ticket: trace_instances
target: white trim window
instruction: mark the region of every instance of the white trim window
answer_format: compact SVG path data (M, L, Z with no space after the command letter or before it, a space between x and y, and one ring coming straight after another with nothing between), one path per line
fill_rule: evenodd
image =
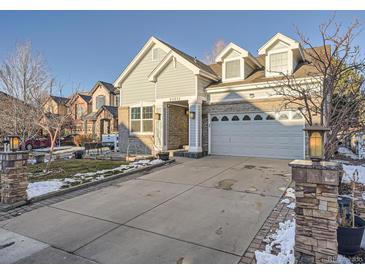
M241 61L238 59L234 60L226 61L225 64L225 77L226 79L237 78L241 76Z
M152 133L153 131L153 106L144 106L142 107L131 107L131 114L130 118L131 122L131 129L130 129L132 133Z
M270 61L270 70L271 72L280 73L288 73L288 57L289 59L288 52L286 51L284 52L274 53L270 54L269 59L270 57L269 63Z

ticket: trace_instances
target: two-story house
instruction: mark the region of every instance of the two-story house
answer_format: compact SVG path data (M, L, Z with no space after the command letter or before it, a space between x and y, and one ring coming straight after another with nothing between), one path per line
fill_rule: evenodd
M52 96L49 96L45 102L44 101L43 108L48 112L54 114L63 116L64 115L67 113L67 105L69 101L69 98L65 97L57 96L50 95Z
M283 98L277 94L278 79L282 74L293 75L298 79L307 79L313 69L308 63L307 49L303 49L300 43L282 34L278 33L259 48L256 56L232 42L217 56L215 64L208 65L158 39L151 37L113 84L121 91L119 117L120 151L125 152L129 146L138 147L142 151L158 152L186 147L188 157L199 157L207 154L285 158L303 158L305 154L305 135L303 131L305 122L302 116L294 106L283 107Z

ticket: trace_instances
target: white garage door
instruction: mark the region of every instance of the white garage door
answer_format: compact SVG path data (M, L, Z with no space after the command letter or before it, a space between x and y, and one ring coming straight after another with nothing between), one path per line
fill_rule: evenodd
M287 111L278 113L250 113L210 114L210 153L217 155L247 156L292 159L302 159L304 156L304 119L300 114L293 111Z

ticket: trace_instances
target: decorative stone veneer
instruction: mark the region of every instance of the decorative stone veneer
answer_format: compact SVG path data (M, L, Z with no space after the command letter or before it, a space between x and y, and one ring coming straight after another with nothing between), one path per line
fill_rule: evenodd
M27 200L27 192L26 192L28 184L27 171L27 161L29 156L28 152L0 152L0 202L3 204L12 204L23 201Z
M330 162L313 163L307 160L295 160L289 164L292 168L292 179L295 184L296 207L295 210L296 227L295 246L295 253L296 263L335 263L338 255L337 246L337 222L338 206L337 199L338 195L339 173L340 166L336 163Z

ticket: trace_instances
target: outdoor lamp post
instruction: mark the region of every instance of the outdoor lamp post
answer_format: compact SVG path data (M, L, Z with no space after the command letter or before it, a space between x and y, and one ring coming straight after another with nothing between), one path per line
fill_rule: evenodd
M10 150L14 152L18 150L19 150L20 144L20 138L18 136L12 135L14 136L9 136L9 140Z
M310 159L314 162L320 162L324 157L324 135L326 131L329 131L329 129L319 125L312 125L314 126L309 126L304 129L308 134L308 138L309 142L308 143L309 151L309 155Z

